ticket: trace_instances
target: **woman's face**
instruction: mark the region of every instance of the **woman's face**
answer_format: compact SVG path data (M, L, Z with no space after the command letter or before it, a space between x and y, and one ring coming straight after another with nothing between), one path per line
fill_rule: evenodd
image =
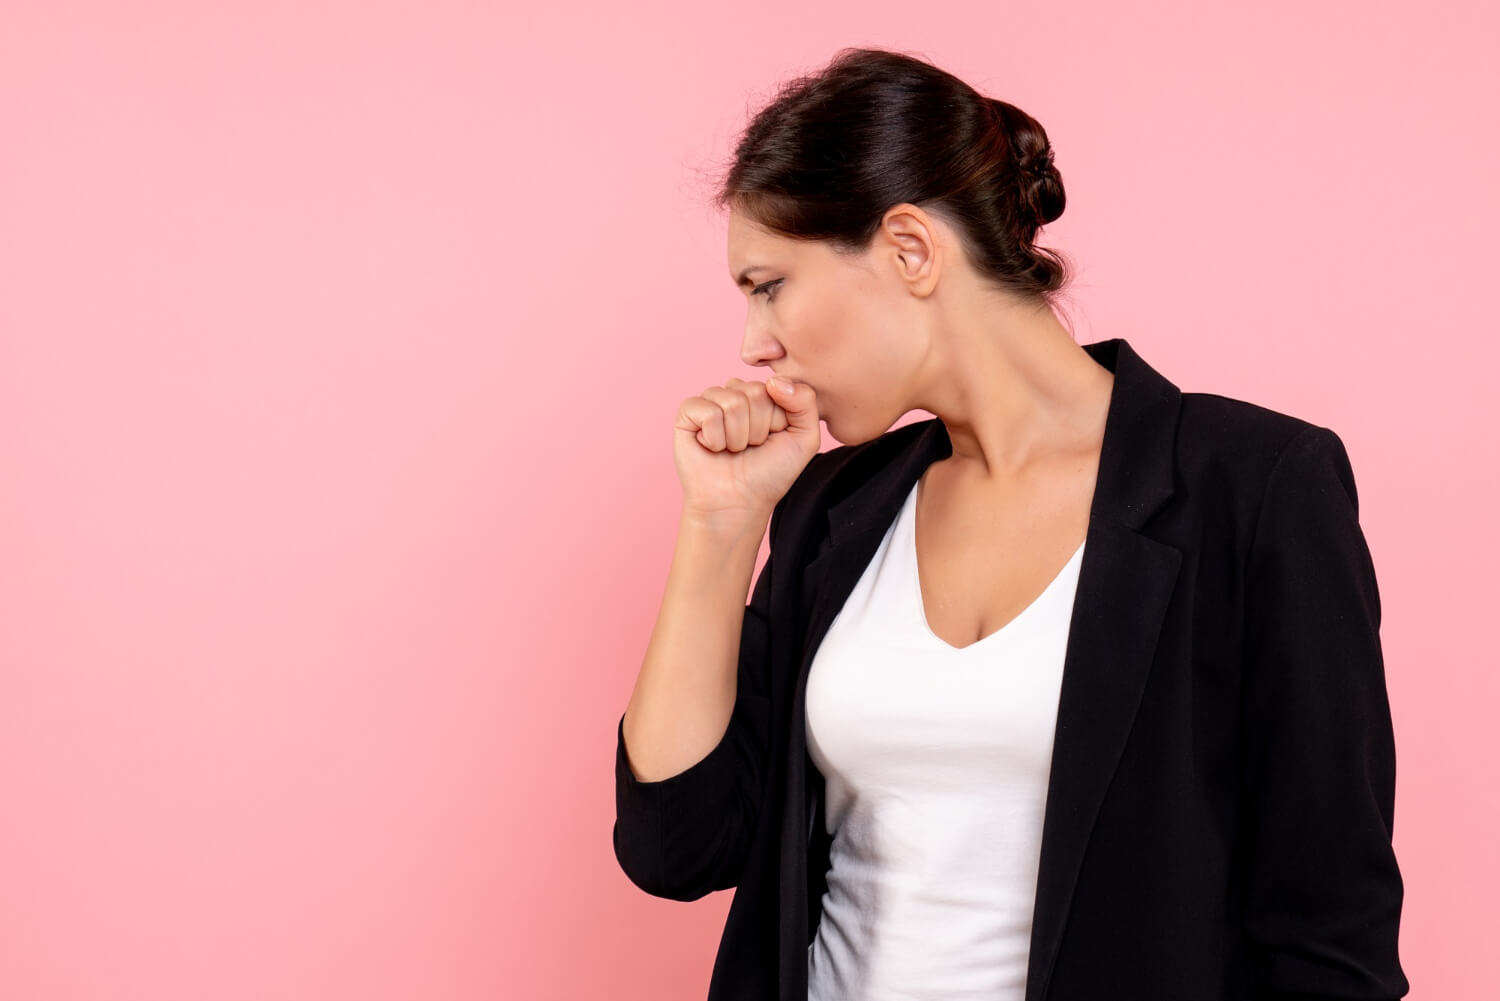
M850 445L878 437L911 408L911 376L919 370L924 340L917 318L914 299L900 273L897 246L877 237L869 253L854 258L837 254L825 243L796 241L773 234L731 210L728 231L729 272L749 301L741 355L746 364L768 367L773 372L810 385L816 392L819 413L835 440Z

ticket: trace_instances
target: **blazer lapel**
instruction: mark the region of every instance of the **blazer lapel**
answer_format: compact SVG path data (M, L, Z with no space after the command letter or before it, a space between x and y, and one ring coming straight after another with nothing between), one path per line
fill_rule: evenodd
M1138 708L1181 561L1180 550L1151 539L1139 529L1173 494L1174 442L1181 391L1141 359L1123 338L1081 345L1096 360L1115 373L1065 657L1042 835L1025 1001L1043 1001L1089 835ZM815 796L822 787L806 749L805 692L810 664L827 630L868 565L910 489L930 464L952 454L951 442L941 421L933 418L917 434L912 445L851 494L828 508L828 543L803 571L803 594L813 596L790 702L786 781L780 836L780 896L784 923L779 978L783 985L805 985L809 914L807 863L811 821L817 814Z

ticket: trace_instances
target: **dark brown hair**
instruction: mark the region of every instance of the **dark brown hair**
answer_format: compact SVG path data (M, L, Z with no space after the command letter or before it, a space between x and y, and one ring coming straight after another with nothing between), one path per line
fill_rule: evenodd
M1046 133L1035 119L1011 104L983 96L965 82L919 58L876 48L845 48L823 70L785 82L743 130L713 203L720 209L731 207L770 231L795 239L827 241L840 254L866 251L887 209L905 201L940 215L957 230L970 263L995 286L1030 304L1051 304L1070 276L1066 256L1033 243L1039 228L1062 215L1066 196Z

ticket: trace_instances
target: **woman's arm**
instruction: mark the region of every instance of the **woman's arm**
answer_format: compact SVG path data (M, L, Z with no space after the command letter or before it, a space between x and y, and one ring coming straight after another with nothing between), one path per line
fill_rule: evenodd
M1332 430L1313 425L1286 445L1269 476L1252 543L1246 578L1246 655L1243 679L1244 792L1250 864L1243 927L1257 949L1266 999L1398 999L1410 990L1396 949L1404 886L1392 846L1396 752L1379 633L1381 610L1374 568L1358 519L1358 498L1344 443Z
M632 697L617 730L615 853L624 872L644 891L667 899L690 900L737 884L761 802L770 715L766 678L769 641L769 598L772 564L768 558L749 604L744 604L765 524L710 525L683 519L664 598Z

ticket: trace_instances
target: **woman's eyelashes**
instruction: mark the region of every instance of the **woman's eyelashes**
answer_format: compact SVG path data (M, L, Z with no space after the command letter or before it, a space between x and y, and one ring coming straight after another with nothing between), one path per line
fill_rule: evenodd
M772 291L782 283L785 279L777 279L762 284L753 288L751 294L756 295L764 293L768 301L774 301L775 297Z

